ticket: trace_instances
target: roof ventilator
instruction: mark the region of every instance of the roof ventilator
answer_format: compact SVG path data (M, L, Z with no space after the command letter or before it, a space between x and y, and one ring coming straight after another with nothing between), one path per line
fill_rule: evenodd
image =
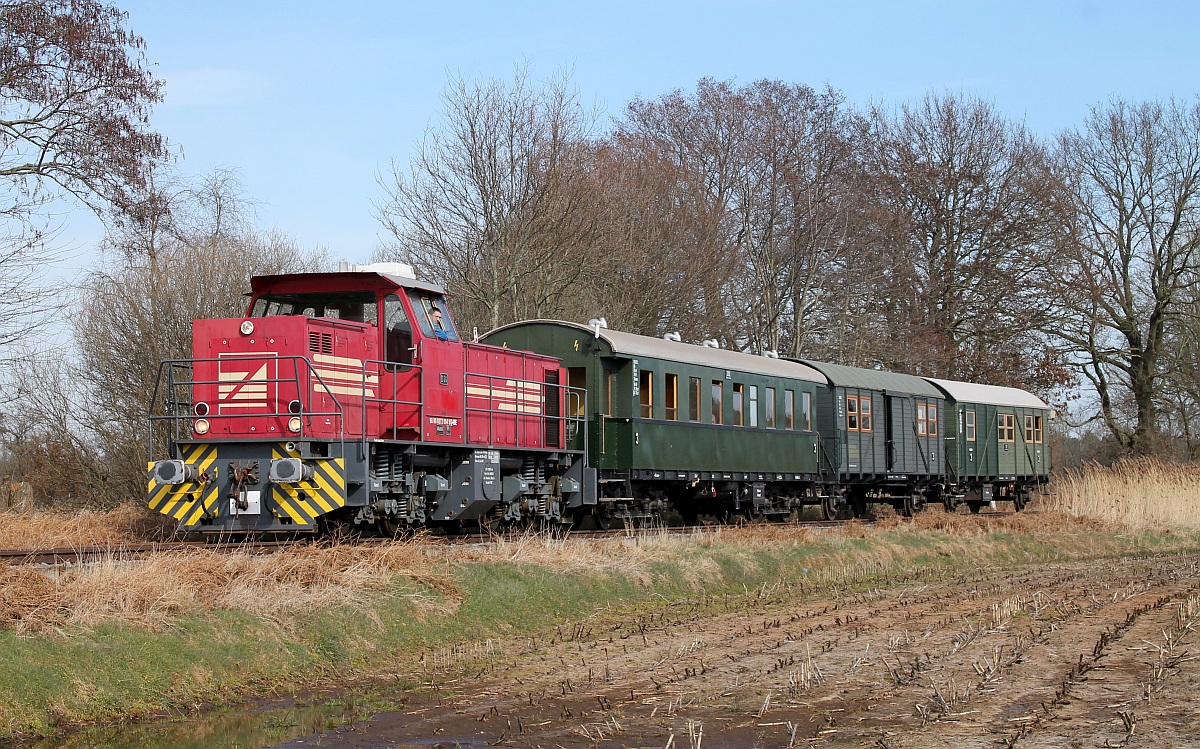
M702 341L702 346L709 348L720 348L719 340L715 339L706 339Z
M779 359L779 354L777 350L765 350L761 353L764 357L772 359Z
M588 328L593 329L597 338L598 338L600 334L599 332L601 328L606 329L608 328L607 318L603 317L596 318L593 318L588 321Z
M681 336L679 332L669 332L663 335L663 339L669 341L678 342L682 342Z

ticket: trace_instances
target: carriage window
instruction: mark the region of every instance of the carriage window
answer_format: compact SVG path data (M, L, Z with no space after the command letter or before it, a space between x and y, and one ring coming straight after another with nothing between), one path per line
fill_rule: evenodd
M639 373L639 384L640 416L643 418L652 418L653 414L653 399L652 395L653 377L652 371L643 369Z
M740 383L733 383L732 405L733 415L733 424L739 426L744 426L743 402L744 396L744 386Z
M965 413L965 439L972 442L976 441L976 412L973 410L967 410Z
M1015 414L998 414L998 441L1010 443L1015 442Z
M689 420L693 422L699 422L701 410L701 380L695 376L689 379Z
M1034 435L1033 416L1029 415L1024 416L1025 428L1025 443L1034 443Z
M752 384L749 388L749 402L747 407L749 420L749 426L753 428L758 426L758 387Z
M872 432L872 400L871 396L859 396L859 427L861 432Z
M671 420L678 420L678 375L667 373L665 377L664 402L664 414L666 419Z
M791 430L795 428L794 411L794 391L790 390L784 390L784 429Z
M712 393L711 423L718 425L722 423L722 381L712 381L712 385L711 389Z
M388 361L411 364L413 359L413 344L412 327L407 314L399 297L395 294L388 294L384 300L385 342L386 357Z
M776 393L775 388L769 387L765 389L765 402L764 427L774 429L776 426L775 414L776 404Z
M1034 419L1034 442L1038 444L1043 443L1042 416L1036 416Z
M846 395L846 427L848 431L859 431L858 410L859 401L857 396Z
M812 431L812 395L808 392L802 392L801 397L802 401L801 412L802 423L804 431Z
M920 436L927 436L927 407L925 403L917 403L916 406L917 411L916 422L917 434Z
M934 404L928 404L927 408L928 410L928 435L935 438L938 434L938 407Z

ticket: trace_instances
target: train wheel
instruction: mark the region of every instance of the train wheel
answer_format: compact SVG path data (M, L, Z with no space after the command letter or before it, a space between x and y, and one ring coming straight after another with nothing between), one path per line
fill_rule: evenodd
M923 504L923 498L919 495L914 494L905 498L899 508L901 515L905 517L913 517L919 511Z
M971 514L979 514L980 511L984 504L983 502L979 501L970 501L967 503Z
M406 525L393 518L380 517L376 519L376 530L379 535L385 538L395 538L404 534L407 529Z
M1022 491L1017 491L1014 496L1013 501L1014 509L1017 513L1023 511L1027 505L1028 501L1028 495Z
M839 511L836 502L836 497L832 494L821 498L820 508L822 518L827 521L834 520Z

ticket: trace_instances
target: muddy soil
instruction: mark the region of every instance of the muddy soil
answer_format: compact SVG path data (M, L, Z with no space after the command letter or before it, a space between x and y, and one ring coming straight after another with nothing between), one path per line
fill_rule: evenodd
M410 699L405 710L378 715L371 721L294 741L282 746L347 748L431 746L730 748L867 747L871 749L1009 747L1045 748L1200 747L1200 554L960 571L878 577L836 590L787 585L732 598L678 601L655 613L586 621L562 627L554 638L429 655L419 675L429 690Z

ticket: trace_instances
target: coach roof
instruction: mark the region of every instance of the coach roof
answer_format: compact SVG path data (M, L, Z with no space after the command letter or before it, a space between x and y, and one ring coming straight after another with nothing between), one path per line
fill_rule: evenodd
M827 380L820 372L802 363L789 360L766 357L724 349L696 345L612 330L604 327L596 328L570 322L554 320L532 320L503 326L488 333L489 338L506 330L525 325L547 325L571 328L605 342L614 355L626 357L644 357L741 372L783 377L826 384Z
M943 398L943 393L922 378L910 375L880 370L868 369L808 360L797 360L823 373L834 386L859 388L896 393L906 393L919 396Z
M1043 409L1049 409L1049 405L1036 396L1022 389L930 378L924 378L944 391L949 397L958 402Z

